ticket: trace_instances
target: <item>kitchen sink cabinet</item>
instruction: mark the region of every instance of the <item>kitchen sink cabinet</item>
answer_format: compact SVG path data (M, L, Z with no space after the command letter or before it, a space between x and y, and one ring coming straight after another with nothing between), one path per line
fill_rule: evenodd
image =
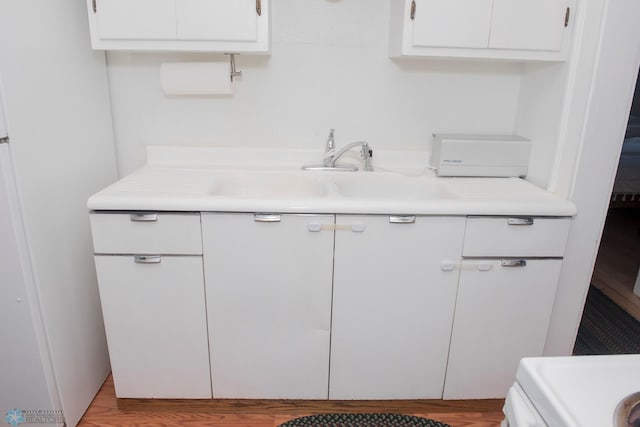
M557 61L566 59L571 28L571 12L574 2L569 0L391 0L390 52L392 57L405 56L488 58L519 60L542 60Z
M444 394L444 399L504 398L515 377L520 358L542 355L562 261L557 259L474 259L463 261L455 313Z
M458 290L444 392L444 399L503 398L511 385L521 357L542 356L561 267L564 248L570 225L569 218L509 217L468 217Z
M461 256L465 217L365 216L337 215L333 295L333 312L331 342L330 399L400 399L441 398L442 394L458 279L458 271L454 266Z
M93 49L118 50L140 50L193 51L263 53L269 52L269 0L87 0L92 45Z
M202 215L207 306L213 390L214 397L227 398L289 398L326 399L328 395L329 358L331 315L331 297L334 215L277 215L271 214L214 213Z
M96 267L116 394L120 398L211 398L202 262L202 256L145 256L103 254L95 256Z
M570 218L437 215L287 214L222 212L183 213L102 211L90 213L96 264L117 397L151 398L376 399L455 399L503 397L513 380L519 358L542 355L569 226Z
M200 213L110 212L94 212L90 216L99 289L116 394L120 398L211 398L211 390L204 290L200 220Z

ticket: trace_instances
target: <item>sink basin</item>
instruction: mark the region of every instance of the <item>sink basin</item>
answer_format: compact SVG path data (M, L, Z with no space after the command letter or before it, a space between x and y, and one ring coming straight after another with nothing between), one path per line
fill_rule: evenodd
M287 198L305 198L336 197L360 200L364 199L373 200L407 200L436 198L446 197L447 192L431 177L424 176L412 177L395 173L379 172L331 173L306 172L302 171L270 172L254 171L236 172L220 174L219 178L209 190L209 195L225 197L282 199Z
M253 172L249 173L234 173L230 175L226 175L222 178L210 189L209 194L216 196L259 198L294 198L317 197L325 196L327 193L327 186L325 182L305 176L301 173L290 173Z
M421 199L445 196L445 191L433 180L423 176L417 177L410 177L402 175L387 173L366 173L352 174L346 177L336 177L334 180L338 193L345 197L360 199Z

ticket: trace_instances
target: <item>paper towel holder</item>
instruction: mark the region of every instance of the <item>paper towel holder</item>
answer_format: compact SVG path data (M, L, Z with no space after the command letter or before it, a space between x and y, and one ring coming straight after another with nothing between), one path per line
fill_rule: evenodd
M230 78L232 82L234 81L234 77L242 77L242 71L240 71L236 70L235 58L235 54L231 53L230 53L225 54L230 56Z

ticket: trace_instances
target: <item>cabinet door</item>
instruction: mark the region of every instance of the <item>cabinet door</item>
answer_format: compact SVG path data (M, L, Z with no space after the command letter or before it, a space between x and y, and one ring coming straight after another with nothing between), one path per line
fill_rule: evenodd
M95 0L96 10L97 27L99 38L106 39L159 40L170 40L176 38L175 8L174 0Z
M209 40L232 41L257 41L257 23L256 0L176 0L177 30L179 40Z
M563 39L566 28L564 24L568 1L558 0L493 0L493 6L491 32L489 48L552 51L561 51Z
M204 214L202 218L207 302L213 389L214 398L297 398L326 399L328 394L329 346L330 329L333 232L334 215L307 215L255 216L251 214Z
M389 222L402 219L385 216L338 216L336 233L331 355L330 399L396 399L441 398L444 380L458 278L458 270L453 268L461 256L465 219L456 217L417 217L414 223L395 223Z
M516 260L503 261L514 266L504 266L501 259L473 260L463 261L459 284L444 395L444 399L495 398L504 398L514 380L519 360L524 357L542 355L561 266L561 259L526 259L526 266Z
M211 398L211 390L206 322L202 260L201 256L163 256L158 263L136 263L134 256L97 255L95 259L101 300L117 398Z
M490 27L492 0L415 0L415 16L413 24L413 46L442 47L486 48L488 44Z

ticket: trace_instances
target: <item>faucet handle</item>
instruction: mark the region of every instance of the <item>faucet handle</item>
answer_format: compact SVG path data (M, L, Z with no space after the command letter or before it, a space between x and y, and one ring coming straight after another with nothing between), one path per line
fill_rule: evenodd
M363 159L371 158L373 155L373 151L368 144L369 143L364 142L362 145L361 151L361 155Z
M325 152L329 152L331 150L335 149L335 145L334 134L335 130L332 128L329 133L326 144L325 151Z
M365 170L368 171L373 171L372 160L373 155L373 151L368 144L369 143L364 142L362 145L361 152L361 157L363 158L364 162Z

